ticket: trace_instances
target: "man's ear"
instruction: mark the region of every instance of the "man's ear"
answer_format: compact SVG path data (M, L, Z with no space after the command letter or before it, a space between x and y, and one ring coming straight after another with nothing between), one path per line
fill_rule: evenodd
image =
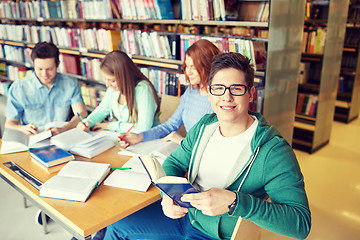
M249 90L249 102L252 102L254 99L253 100L254 96L256 90L254 86L252 86Z

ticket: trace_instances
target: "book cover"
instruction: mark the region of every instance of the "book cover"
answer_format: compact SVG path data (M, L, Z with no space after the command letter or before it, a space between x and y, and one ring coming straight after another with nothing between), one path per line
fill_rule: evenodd
M38 148L34 148L29 150L30 154L30 156L44 165L44 166L49 167L55 166L69 161L74 159L74 156L70 153L54 145L50 145L44 147Z

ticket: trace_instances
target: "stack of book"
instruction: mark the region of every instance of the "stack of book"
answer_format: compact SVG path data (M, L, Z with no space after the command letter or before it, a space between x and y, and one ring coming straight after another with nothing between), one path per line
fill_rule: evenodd
M56 172L60 170L68 162L74 159L74 156L70 153L61 148L58 147L54 145L50 145L44 147L38 148L34 148L29 150L31 159L33 162L47 172L50 173Z

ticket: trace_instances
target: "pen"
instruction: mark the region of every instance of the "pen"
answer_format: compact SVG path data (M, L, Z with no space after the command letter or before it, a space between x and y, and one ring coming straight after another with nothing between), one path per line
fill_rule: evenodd
M111 170L129 170L132 168L128 167L124 167L126 168L111 168Z
M121 139L119 140L123 140L125 136L125 134L119 138ZM132 125L130 129L129 127L129 129L126 133L129 133L130 131L133 127Z
M79 113L77 111L76 113L78 117L79 117L82 122L83 120L83 119Z

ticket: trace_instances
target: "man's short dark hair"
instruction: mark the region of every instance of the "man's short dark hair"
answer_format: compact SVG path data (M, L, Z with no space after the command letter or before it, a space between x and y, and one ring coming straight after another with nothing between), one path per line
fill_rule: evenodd
M37 58L43 59L50 58L55 58L55 62L57 67L59 64L59 50L53 43L43 42L38 42L33 49L31 54L31 58L33 62Z
M230 52L228 53L222 53L215 56L211 66L211 69L209 77L209 85L210 85L216 73L221 70L231 68L244 72L245 76L245 80L248 87L252 87L254 82L254 70L248 58L239 53L236 53Z

